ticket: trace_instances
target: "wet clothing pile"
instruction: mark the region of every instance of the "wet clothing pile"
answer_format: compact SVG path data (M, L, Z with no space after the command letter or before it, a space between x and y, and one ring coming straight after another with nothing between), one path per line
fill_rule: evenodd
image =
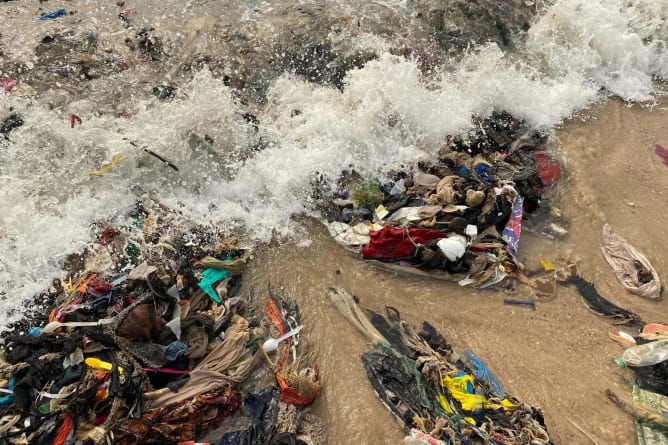
M253 372L262 373L262 341L270 335L279 336L290 323L299 322L298 307L278 298L267 298L272 307L271 317L249 313L250 300L239 296L242 273L251 251L239 247L235 237L222 237L213 230L187 221L181 216L152 201L139 204L131 216L114 226L95 226L96 239L82 254L72 255L66 260L67 275L43 295L54 303L50 311L30 317L31 329L23 323L1 335L4 353L0 365L0 392L1 442L11 444L173 444L198 439L220 429L222 423L239 411L245 401L241 391ZM292 408L295 428L277 431L278 420L264 426L267 436L267 444L279 433L296 436L302 409L293 404L308 405L318 396L320 387L319 372L306 372L301 359L280 348L281 360L266 388L275 388L284 412ZM284 342L294 350L297 339Z
M322 421L307 408L320 394L322 386L318 365L308 366L304 355L299 332L279 344L279 348L275 352L273 358L267 353L265 357L275 380L270 386L262 386L246 397L245 406L247 413L247 426L240 429L232 429L223 435L218 444L223 445L324 445L326 437ZM289 296L269 287L269 296L264 306L264 324L271 326L272 337L277 337L297 328L301 322L299 306Z
M376 349L363 354L362 361L370 382L381 401L395 416L407 433L405 444L448 444L453 445L492 444L524 445L535 444L552 444L541 411L517 400L506 393L499 379L469 350L462 357L456 353L441 334L429 322L424 322L420 332L403 320L397 310L388 307L384 315L361 309L350 294L341 289L330 289L330 297L345 317L370 339Z
M537 132L526 129L519 121L504 113L495 113L490 118L479 121L479 129L468 135L451 139L440 149L436 163L419 163L416 168L394 172L389 180L367 183L354 176L343 181L342 190L333 201L334 206L327 216L330 233L340 243L352 249L359 248L364 259L375 260L432 272L457 281L462 285L485 287L496 283L518 269L517 249L523 222L536 233L547 233L553 225L561 235L567 231L554 222L560 212L550 210L549 202L542 197L561 177L561 166L546 154L544 138Z

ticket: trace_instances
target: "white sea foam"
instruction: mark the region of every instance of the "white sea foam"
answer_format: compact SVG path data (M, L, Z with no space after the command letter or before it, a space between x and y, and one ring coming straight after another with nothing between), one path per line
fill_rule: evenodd
M6 314L43 288L59 273L65 254L81 250L90 237L90 224L96 220L107 220L128 210L139 191L153 191L163 203L176 206L194 219L223 228L243 227L252 240L267 241L276 235L287 237L304 236L293 216L311 209L311 183L320 174L332 185L342 170L351 167L368 175L435 153L447 135L469 130L472 114L486 115L495 109L508 111L535 126L549 129L573 113L612 93L630 101L648 101L656 94L651 78L668 74L668 61L665 49L667 1L564 0L555 3L533 24L525 48L512 57L491 44L472 49L455 64L425 79L414 61L383 53L386 42L367 37L357 46L380 52L378 58L347 74L344 90L312 84L290 74L278 78L270 88L267 107L258 114L260 124L257 132L242 119L243 107L234 99L233 92L204 70L171 102L140 102L131 120L84 113L84 125L71 130L67 112L0 95L0 107L17 106L27 123L11 134L12 143L0 148L0 289L5 291L0 308ZM126 156L105 176L90 176L86 173L108 163L119 152ZM178 173L141 150L148 147L181 167Z
M644 101L651 100L654 92L652 81L653 76L665 76L668 71L668 57L665 40L668 36L668 0L560 0L550 7L529 31L528 49L535 54L543 56L550 71L556 75L580 74L597 86L603 87L611 93L628 100Z

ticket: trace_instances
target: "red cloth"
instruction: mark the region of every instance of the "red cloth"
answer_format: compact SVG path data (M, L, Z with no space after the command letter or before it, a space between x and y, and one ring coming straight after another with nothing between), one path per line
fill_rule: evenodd
M663 159L663 164L667 166L668 166L668 152L665 148L658 144L656 144L655 147L655 154L656 154Z
M427 241L445 238L445 235L440 231L429 229L412 228L408 230L408 234L404 229L389 226L385 226L382 230L370 233L370 242L362 248L362 254L364 258L386 260L406 258L410 257L416 244L423 244Z
M109 284L97 278L94 278L88 282L88 290L92 290L98 293L104 293L109 291L114 287Z
M19 85L20 81L12 79L6 76L0 78L0 87L3 88L5 93L8 93L12 91L15 87Z
M534 152L534 158L538 174L545 187L553 187L560 178L562 173L560 165L549 158L544 151L538 150Z

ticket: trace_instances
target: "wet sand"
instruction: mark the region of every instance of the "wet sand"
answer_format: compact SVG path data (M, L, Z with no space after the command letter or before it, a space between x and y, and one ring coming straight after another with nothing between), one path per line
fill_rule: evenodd
M365 376L360 357L367 348L364 337L353 329L328 299L327 288L338 285L360 297L362 306L379 311L386 305L395 306L407 321L417 325L426 319L435 325L460 352L467 347L484 359L501 378L508 392L525 402L542 407L553 441L558 444L594 444L627 445L636 442L633 419L608 400L604 391L609 388L625 392L620 374L627 373L612 362L623 350L606 336L621 329L588 310L574 289L559 287L555 298L539 302L535 312L527 308L505 306L502 299L508 295L500 291L476 291L453 284L394 274L358 260L332 241L319 223L311 224L312 245L302 248L287 244L258 252L248 271L245 289L262 296L268 283L283 286L302 306L307 345L322 369L325 385L323 394L313 408L326 420L330 444L356 443L368 445L401 443L403 435L395 419L376 397ZM557 133L569 173L563 182L557 203L572 226L569 236L558 242L524 233L520 243L520 256L528 269L539 269L539 258L569 258L577 261L582 275L595 283L601 294L617 304L639 314L645 321L667 321L666 301L652 302L626 292L616 279L600 251L601 229L606 222L648 256L664 279L668 258L661 235L668 215L668 169L654 153L654 143L668 143L668 129L664 125L668 114L665 104L651 110L612 101L587 112L586 120L574 117ZM532 298L528 288L520 286L517 298Z

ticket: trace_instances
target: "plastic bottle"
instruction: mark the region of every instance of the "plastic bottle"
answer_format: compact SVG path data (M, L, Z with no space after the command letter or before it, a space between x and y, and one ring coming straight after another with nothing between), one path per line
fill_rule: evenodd
M619 364L637 367L650 366L668 360L668 340L660 340L649 343L628 348L624 352Z

